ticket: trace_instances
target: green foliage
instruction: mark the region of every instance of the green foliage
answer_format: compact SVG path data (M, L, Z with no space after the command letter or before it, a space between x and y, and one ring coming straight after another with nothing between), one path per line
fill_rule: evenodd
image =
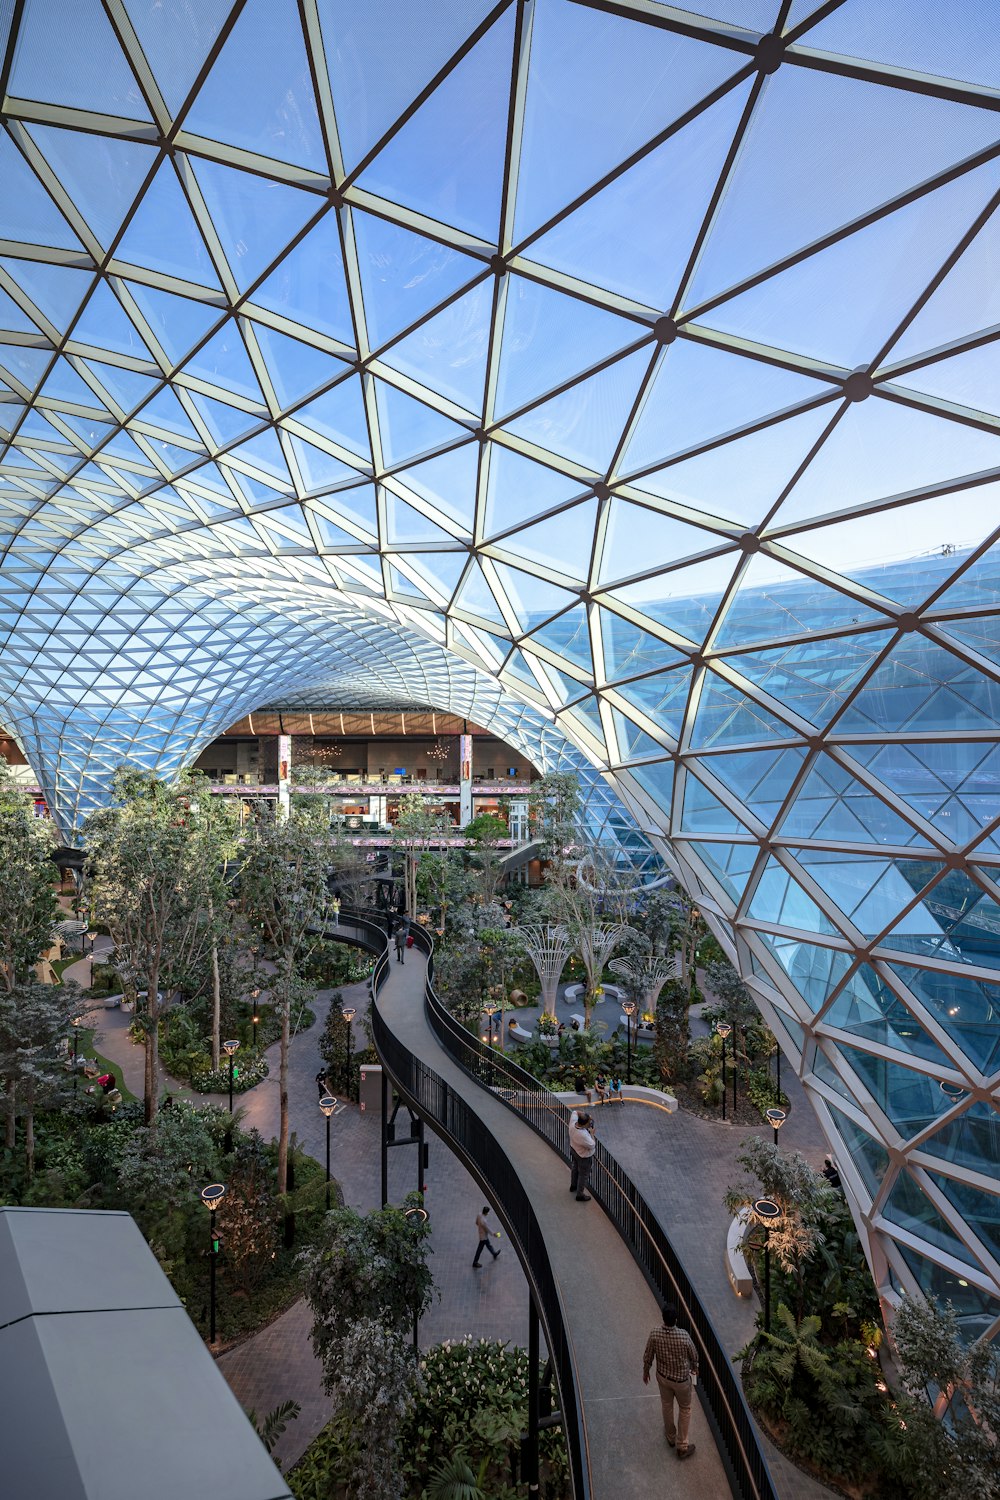
M743 1093L763 1116L767 1109L779 1105L788 1106L788 1096L782 1092L779 1098L774 1078L767 1066L750 1069L743 1079Z
M267 1413L263 1418L259 1418L254 1410L248 1410L246 1414L268 1453L273 1455L273 1450L290 1423L298 1418L301 1413L301 1405L293 1400L286 1400Z
M34 818L31 800L16 784L4 761L0 760L0 868L4 872L0 885L0 989L9 989L32 978L35 964L50 945L58 910L57 898L53 886L54 867L48 857L54 846L53 826L48 820Z

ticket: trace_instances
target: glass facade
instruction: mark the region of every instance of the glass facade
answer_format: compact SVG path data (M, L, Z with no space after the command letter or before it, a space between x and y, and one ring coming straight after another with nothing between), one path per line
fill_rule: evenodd
M247 710L321 687L324 702L411 701L466 713L547 765L582 771L593 828L615 833L641 864L652 844L700 896L801 1073L838 1156L882 1288L959 1286L970 1331L1000 1327L997 1118L1000 1071L1000 624L1000 279L1000 43L987 0L954 4L728 0L684 10L647 0L336 4L332 1L28 0L0 11L0 714L19 737L68 836L125 755L170 771Z

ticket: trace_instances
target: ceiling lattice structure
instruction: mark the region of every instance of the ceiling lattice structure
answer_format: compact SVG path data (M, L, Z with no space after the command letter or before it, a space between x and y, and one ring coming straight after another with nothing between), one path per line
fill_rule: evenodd
M1000 1017L999 474L1000 41L987 0L941 6L910 0L718 0L695 13L650 0L243 0L19 0L0 8L0 705L67 824L105 792L109 768L126 753L169 770L244 711L319 682L456 707L559 764L589 765L598 824L635 818L721 922L835 1144L880 1285L889 1299L915 1285L952 1298L970 1332L996 1330L1000 1313Z

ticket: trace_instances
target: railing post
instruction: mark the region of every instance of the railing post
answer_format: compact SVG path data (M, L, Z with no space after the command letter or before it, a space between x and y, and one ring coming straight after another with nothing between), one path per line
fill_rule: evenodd
M539 1320L534 1299L529 1292L528 1391L528 1431L522 1442L522 1477L527 1486L529 1497L538 1497L539 1491Z
M383 1209L388 1206L388 1143L387 1136L388 1114L388 1080L387 1071L383 1063L381 1074L381 1203Z

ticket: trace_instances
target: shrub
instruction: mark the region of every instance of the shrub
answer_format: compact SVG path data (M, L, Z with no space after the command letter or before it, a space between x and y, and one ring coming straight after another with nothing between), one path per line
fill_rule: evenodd
M270 1066L264 1054L248 1058L238 1053L235 1060L233 1090L234 1094L242 1093L255 1086L268 1076ZM190 1079L191 1087L201 1093L229 1093L229 1067L228 1059L216 1070L203 1066L191 1072ZM200 1053L201 1061L205 1061L204 1055Z

